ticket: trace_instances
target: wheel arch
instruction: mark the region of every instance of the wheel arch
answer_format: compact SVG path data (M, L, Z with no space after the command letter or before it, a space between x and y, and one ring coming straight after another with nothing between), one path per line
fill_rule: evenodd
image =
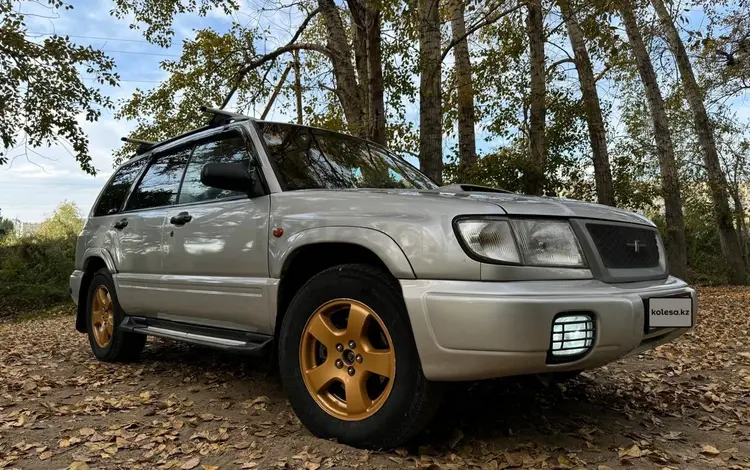
M110 273L114 273L114 266L111 259L106 252L98 251L85 256L83 264L83 274L78 293L76 319L76 330L82 333L87 332L86 317L89 286L96 272L102 269L107 269Z
M384 233L371 229L362 229L346 227L328 227L323 231L316 233L311 229L307 235L302 235L295 240L290 239L294 248L287 250L282 262L277 265L278 272L271 276L279 279L276 307L272 328L276 336L289 303L302 285L315 275L324 270L337 265L354 263L371 265L390 275L395 279L403 278L412 279L416 277L404 253L394 240ZM343 230L332 230L339 228Z

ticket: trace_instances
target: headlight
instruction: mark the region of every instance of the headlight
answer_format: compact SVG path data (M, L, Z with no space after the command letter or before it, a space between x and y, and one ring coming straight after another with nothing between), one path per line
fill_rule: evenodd
M468 218L456 220L456 233L468 253L484 261L537 266L546 266L585 267L586 263L579 243L568 221L537 219L515 219Z

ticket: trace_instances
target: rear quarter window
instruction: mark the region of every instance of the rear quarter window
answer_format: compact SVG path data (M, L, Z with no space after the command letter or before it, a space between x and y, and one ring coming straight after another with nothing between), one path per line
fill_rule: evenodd
M139 160L125 165L118 169L112 178L102 192L94 209L93 214L94 217L110 215L119 212L124 203L130 188L147 162L146 157Z

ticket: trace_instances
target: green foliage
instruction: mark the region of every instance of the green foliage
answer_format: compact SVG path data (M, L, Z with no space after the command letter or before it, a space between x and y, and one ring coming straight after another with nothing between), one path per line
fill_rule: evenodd
M157 1L149 0L115 0L115 8L111 11L116 17L122 19L127 18L131 22L131 29L138 29L145 24L144 36L147 40L163 47L169 46L174 32L172 25L175 15L191 12L195 12L204 17L212 8L220 8L227 16L238 9L238 3L233 0L161 0Z
M22 6L33 3L39 3L50 11L50 15L55 15L57 10L73 8L59 0L50 0L39 2L20 0L0 0L0 144L0 165L7 163L14 148L22 147L26 155L38 153L32 148L61 143L68 146L83 170L88 173L95 173L88 147L88 138L81 127L79 119L81 115L88 121L96 121L100 116L102 108L113 108L111 100L102 93L98 86L104 84L116 86L120 77L112 71L115 63L102 52L89 46L78 46L66 36L53 35L42 40L30 40ZM83 81L88 78L95 80L91 86Z
M40 308L68 300L68 279L73 270L76 246L76 237L82 227L82 221L77 207L71 203L62 203L51 217L44 221L38 234L22 237L9 236L0 242L0 316L22 310Z
M10 235L13 231L14 227L12 220L2 217L2 213L0 210L0 241L2 241L5 237Z
M250 56L254 55L252 44L259 37L256 31L236 24L227 33L221 33L208 29L198 31L194 40L184 41L182 57L178 60L164 60L161 67L170 74L169 78L158 87L147 91L137 89L131 98L123 102L116 115L118 119L135 120L136 127L130 136L141 139L158 141L204 125L208 116L199 112L199 106L221 103L233 85L237 64L233 56L240 49ZM257 100L256 96L265 90L263 82L256 71L246 77L237 93L237 102L240 109L250 106ZM124 147L116 153L116 164L129 157L134 149L132 144Z

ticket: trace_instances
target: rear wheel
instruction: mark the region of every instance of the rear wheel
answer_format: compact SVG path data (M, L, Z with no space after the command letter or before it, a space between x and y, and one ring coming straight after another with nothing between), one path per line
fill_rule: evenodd
M87 331L91 347L97 359L107 362L127 361L136 360L145 345L146 336L127 332L120 330L119 326L124 318L124 313L119 305L113 282L110 273L105 268L95 274L89 287L87 299Z
M365 265L341 265L319 273L300 289L287 310L280 332L279 358L281 375L293 408L303 423L318 436L337 439L351 445L379 448L393 447L412 437L425 426L433 414L438 403L435 386L424 378L405 309L397 284L388 274Z

